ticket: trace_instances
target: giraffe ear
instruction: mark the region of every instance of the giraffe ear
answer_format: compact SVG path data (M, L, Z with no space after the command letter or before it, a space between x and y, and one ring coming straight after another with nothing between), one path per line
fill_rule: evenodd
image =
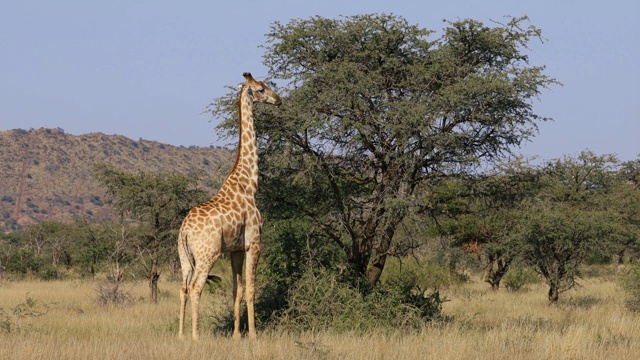
M247 86L247 92L249 96L253 97L253 89L249 86Z

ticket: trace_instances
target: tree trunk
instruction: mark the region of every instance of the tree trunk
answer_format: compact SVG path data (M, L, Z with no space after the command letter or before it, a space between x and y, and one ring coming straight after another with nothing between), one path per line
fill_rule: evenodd
M159 275L157 272L154 272L150 277L149 281L150 293L150 302L154 304L157 304L158 283Z
M484 279L483 280L491 285L492 290L499 290L500 283L502 279L507 272L511 261L512 260L498 259L494 261L491 261L485 269ZM494 271L493 267L494 262L497 267Z
M370 284L375 286L379 281L381 275L385 265L387 254L377 255L368 271L367 277Z
M391 253L390 251L392 243L392 239L395 232L395 226L400 220L391 221L391 225L387 227L383 235L379 235L374 239L369 240L378 244L376 251L376 256L368 270L367 278L368 278L370 284L374 286L378 284L381 275L385 265L387 256Z
M365 276L371 252L370 241L364 238L360 238L353 236L352 241L351 255L349 260L352 267L352 271L361 276Z
M559 291L558 287L553 284L551 284L550 287L548 294L549 303L550 307L552 305L557 305L558 300L559 296Z

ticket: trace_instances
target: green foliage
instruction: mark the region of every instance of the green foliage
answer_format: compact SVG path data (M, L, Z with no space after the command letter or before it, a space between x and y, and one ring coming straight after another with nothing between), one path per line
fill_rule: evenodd
M24 247L17 249L15 253L8 259L6 267L6 271L20 274L24 275L30 273L37 273L41 266L41 262L36 256L35 252L31 249L27 247Z
M74 249L77 254L76 261L79 266L80 270L83 275L94 275L102 263L112 251L112 245L115 240L113 235L107 233L106 228L109 223L93 224L78 221L74 224L79 234L74 243Z
M454 274L451 274L447 267L435 261L422 261L413 258L409 258L401 260L397 258L390 258L385 267L385 274L380 278L383 284L396 281L403 278L410 283L414 284L422 289L433 289L437 291L448 288L451 284L458 284L462 282L460 278Z
M523 236L523 243L522 254L527 263L546 279L547 283L554 292L551 302L556 303L558 293L574 288L579 272L579 265L594 251L604 245L602 241L608 239L612 232L611 228L605 214L601 211L579 210L566 205L542 203L533 203L529 209Z
M424 325L427 321L440 315L442 300L437 292L429 294L422 291L413 281L402 278L395 278L386 284L364 292L362 288L358 288L349 283L340 280L340 275L324 270L306 271L301 279L288 291L289 306L277 316L272 326L281 331L295 332L309 330L319 331L326 330L342 332L346 331L365 332L375 329L416 329Z
M638 262L630 266L622 280L622 286L629 295L628 299L626 301L626 305L629 310L636 312L640 312L640 262Z
M576 157L566 157L547 164L544 170L546 184L534 200L523 203L521 213L518 217L521 240L519 250L525 262L543 276L549 286L549 302L555 304L560 293L574 287L579 276L579 267L588 257L605 253L619 235L618 224L620 217L610 202L610 193L615 187L615 178L613 174L617 160L611 155L597 156L587 150Z
M611 264L613 260L612 254L607 251L599 251L599 249L596 249L586 257L584 263L587 265L602 265Z
M308 218L326 234L325 239L339 246L354 274L365 275L373 285L377 283L389 254L398 251L394 237L408 213L428 207L417 193L424 185L445 175L456 174L483 159L495 159L534 134L537 122L546 120L533 113L531 103L545 87L555 84L555 80L543 74L543 68L529 66L527 56L521 53L529 41L540 36L540 30L526 24L527 18L511 19L508 24L489 27L472 20L451 21L441 38L429 40L433 32L408 23L404 18L392 15L357 15L334 20L317 17L291 20L288 24L274 23L268 35L265 60L270 76L290 81L280 93L287 93L286 106L279 109L257 108L256 112L261 171L261 188L267 203L275 208L290 209L293 216ZM225 119L217 129L230 135L237 132L236 91L228 96L215 100L211 107L213 115Z
M114 206L124 215L128 215L151 225L154 230L162 232L177 228L182 219L191 207L206 199L206 194L200 189L194 188L197 180L194 176L186 176L171 172L149 174L141 172L129 173L118 170L111 166L105 164L96 165L96 174L110 196Z
M527 267L521 266L515 266L510 268L506 274L503 279L503 283L506 289L516 292L525 289L527 284L534 284L539 282L538 276L534 271Z
M259 323L270 323L274 315L286 308L289 304L288 290L296 284L308 268L322 267L329 268L334 264L343 262L338 258L341 254L339 249L323 238L324 234L313 226L309 221L294 218L281 220L273 219L266 222L263 230L264 250L260 263L264 270L259 273L258 283L263 283L256 305L256 316Z
M54 280L58 279L59 274L57 269L52 266L48 264L43 266L38 270L38 277L43 280L47 281Z
M151 174L141 172L129 173L118 170L112 166L105 164L101 164L96 167L96 174L110 197L113 204L123 217L129 217L141 222L142 233L132 239L138 255L139 262L150 284L150 302L157 302L157 282L159 278L161 265L175 252L175 241L178 229L187 212L195 205L206 200L207 195L202 190L195 187L197 179L194 175L187 176L172 172L166 172Z
M23 332L28 324L26 321L29 319L46 315L49 309L49 304L43 303L31 297L27 294L25 301L17 305L8 312L4 308L0 308L0 329L5 331L7 333L18 333Z

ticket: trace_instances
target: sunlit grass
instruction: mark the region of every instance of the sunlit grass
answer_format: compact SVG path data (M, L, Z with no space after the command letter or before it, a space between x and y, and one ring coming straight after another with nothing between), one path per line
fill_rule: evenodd
M125 290L130 290L135 302L131 305L118 308L100 306L94 302L96 281L48 281L0 282L0 308L8 312L29 298L49 307L46 315L23 319L20 330L10 333L0 330L0 359L207 359L211 358L232 359L565 359L636 359L640 351L640 315L628 311L624 306L624 295L614 279L590 278L582 281L582 287L563 294L558 307L547 307L544 284L530 285L527 291L511 292L505 290L493 291L486 284L476 281L441 291L450 300L442 306L448 320L432 324L419 331L409 333L391 330L372 330L369 334L301 333L261 333L258 341L234 341L227 337L204 331L199 342L177 340L178 298L179 283L162 281L158 305L147 304L147 283L125 283ZM205 292L203 300L206 305L205 314L217 306L213 295Z

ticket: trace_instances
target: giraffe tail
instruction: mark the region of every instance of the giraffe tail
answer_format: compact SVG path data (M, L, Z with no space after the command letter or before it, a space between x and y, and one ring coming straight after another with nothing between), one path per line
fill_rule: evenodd
M195 268L195 259L188 245L188 233L180 231L179 236L179 242L182 247L182 253L186 256L190 266L190 270L186 279L186 283L188 286L191 282ZM218 283L222 281L221 277L214 275L207 275L207 283L211 284L214 283Z
M185 282L190 285L192 276L195 270L195 259L188 245L187 236L188 238L187 232L180 231L179 238L180 246L182 246L182 252L186 257L189 263L190 267L189 275Z

